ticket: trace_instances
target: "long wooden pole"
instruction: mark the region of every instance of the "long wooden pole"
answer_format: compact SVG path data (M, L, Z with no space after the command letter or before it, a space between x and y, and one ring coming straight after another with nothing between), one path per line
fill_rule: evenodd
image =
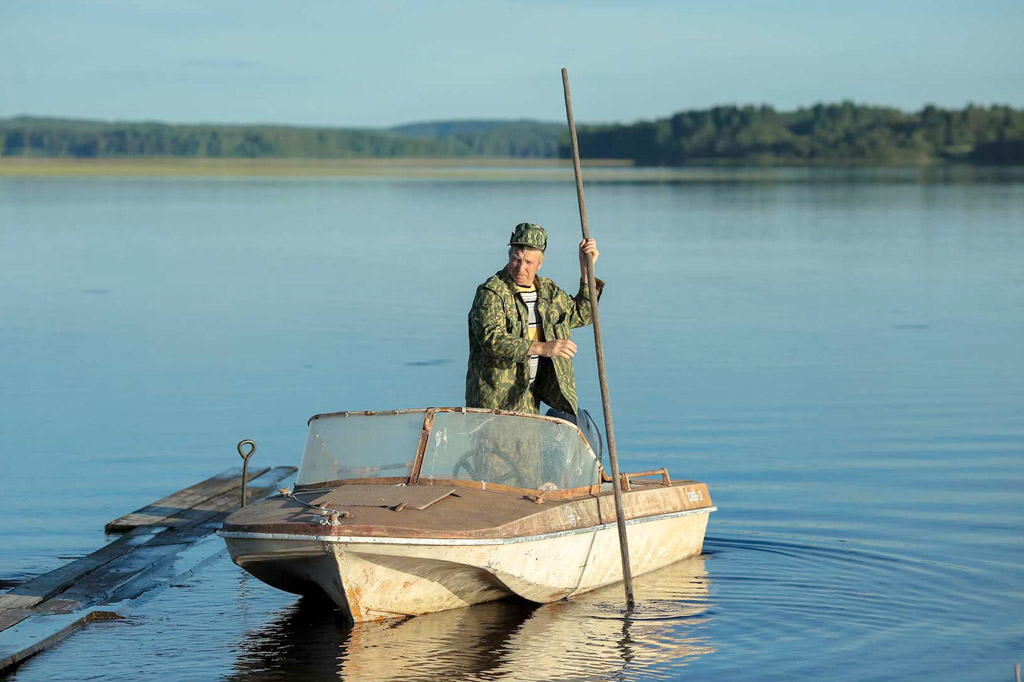
M625 519L610 402L604 357L598 303L598 298L593 259L588 255L587 260L587 269L588 291L592 309L592 315L596 354L608 448L613 481L613 487L627 609L634 608L634 596ZM561 72L563 84L566 111L570 135L579 209L583 238L590 239L587 218L577 137L572 109L568 73L566 68L562 68Z

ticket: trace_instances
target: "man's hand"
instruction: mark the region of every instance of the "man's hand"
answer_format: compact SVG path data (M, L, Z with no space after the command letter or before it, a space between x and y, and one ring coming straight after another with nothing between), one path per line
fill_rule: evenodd
M577 346L573 341L560 339L548 342L532 342L529 351L529 355L538 355L544 357L558 357L568 359L572 359L577 351Z
M599 256L599 252L596 246L596 242L593 238L581 240L579 247L579 260L580 266L581 278L585 283L587 280L587 258L588 254L592 255L595 266Z

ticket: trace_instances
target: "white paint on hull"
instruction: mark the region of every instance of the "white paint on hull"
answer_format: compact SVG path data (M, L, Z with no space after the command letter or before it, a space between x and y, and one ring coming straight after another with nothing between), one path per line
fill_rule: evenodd
M589 534L593 532L617 527L616 521L604 524L532 536L520 536L504 538L420 538L326 535L251 532L241 531L217 531L222 538L312 541L340 543L421 545L435 546L442 545L494 545L522 543L579 534ZM702 508L627 520L627 526L661 521L678 517L694 515L705 515L717 511L717 507Z
M222 532L235 563L255 573L283 575L296 571L296 579L314 582L357 621L440 611L515 595L543 604L620 581L623 577L615 523L530 537L473 539L461 538L446 539L324 536ZM701 552L710 508L630 520L627 529L633 575L640 575Z

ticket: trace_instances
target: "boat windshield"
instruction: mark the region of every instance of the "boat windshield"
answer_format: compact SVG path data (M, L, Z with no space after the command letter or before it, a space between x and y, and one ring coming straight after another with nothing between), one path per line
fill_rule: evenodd
M421 482L457 479L531 489L554 490L594 485L599 482L599 462L575 427L567 423L552 420L480 411L432 411L433 418L419 473ZM300 485L337 480L411 476L420 442L426 410L396 412L320 415L311 419L306 446L296 481Z
M423 425L425 410L395 413L347 413L317 416L310 421L307 441L296 480L298 485L347 479L409 476L412 470Z
M436 412L420 473L420 480L449 479L471 480L531 489L554 490L593 485L599 483L599 465L595 456L574 427L569 424L550 420L484 412L459 412Z

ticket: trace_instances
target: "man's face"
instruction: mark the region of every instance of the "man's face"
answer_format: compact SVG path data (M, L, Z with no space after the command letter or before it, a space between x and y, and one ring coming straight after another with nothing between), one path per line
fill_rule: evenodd
M518 285L527 286L533 283L536 274L544 260L544 253L538 249L513 245L510 250L507 270L510 276Z

